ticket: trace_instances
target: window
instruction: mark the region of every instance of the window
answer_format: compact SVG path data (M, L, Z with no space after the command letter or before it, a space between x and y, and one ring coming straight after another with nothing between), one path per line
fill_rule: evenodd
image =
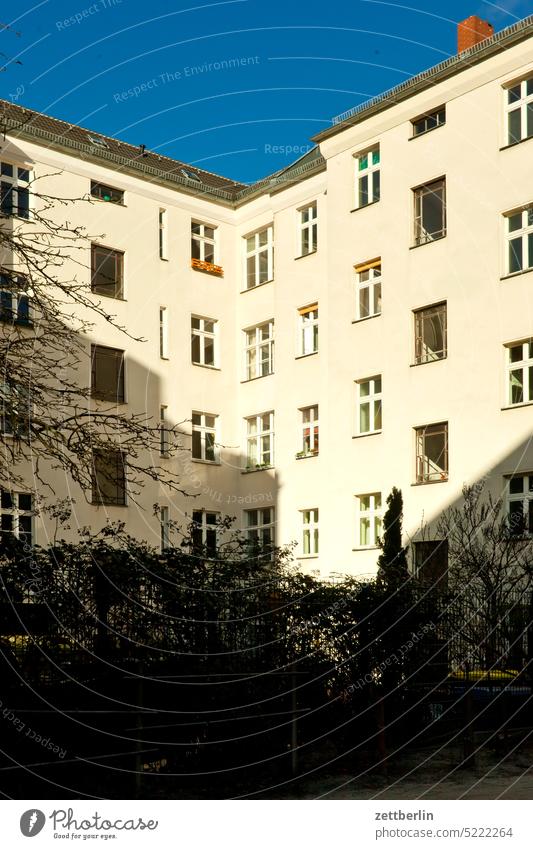
M33 524L33 499L31 493L17 493L1 490L0 495L0 535L3 541L10 536L14 536L26 545L31 547L33 542L32 528Z
M246 539L256 547L267 550L271 548L275 545L275 511L273 507L249 510L244 511L244 532Z
M533 474L518 474L509 478L507 482L507 515L509 531L513 535L520 536L533 534Z
M533 268L533 205L505 216L506 222L507 258L507 273L511 274Z
M112 401L116 403L124 403L125 398L124 383L124 351L99 345L91 345L91 392L93 397L101 400Z
M169 342L168 338L169 334L168 329L168 311L166 307L159 307L159 338L160 358L164 359L168 359L169 355Z
M11 216L16 215L23 218L29 219L29 184L32 173L29 169L5 162L0 162L0 210L3 215Z
M249 380L270 375L274 370L274 322L270 321L249 329L245 331L245 379Z
M215 367L218 360L218 341L217 337L218 327L218 321L211 319L191 316L191 360L193 364L198 365Z
M168 215L166 209L159 209L158 222L159 244L159 256L161 260L168 260L168 221L167 223Z
M356 192L357 200L356 204L357 208L360 208L380 200L380 148L377 146L369 150L360 154L355 157L356 165Z
M192 455L193 459L202 460L208 462L217 463L219 460L218 456L217 433L217 422L218 416L200 412L192 412Z
M448 476L448 423L443 423L420 427L415 429L416 439L416 483L424 483L447 480Z
M306 456L318 454L319 448L319 409L317 405L300 409L301 417L301 450L298 456Z
M507 378L508 394L507 403L512 406L533 401L533 338L525 341L507 346Z
M218 513L202 510L194 510L192 514L192 524L191 535L193 552L197 555L205 554L209 557L216 557L217 549L217 537L218 517Z
M446 204L445 179L443 178L414 189L415 213L415 245L421 245L446 236Z
M93 180L91 182L91 196L98 199L108 202L120 205L123 205L124 201L124 191L119 189L114 188Z
M169 508L166 506L161 506L159 511L160 525L160 542L161 552L163 552L170 547L170 525Z
M117 299L123 299L123 274L124 256L122 252L98 246L93 244L91 247L92 261L92 266L91 291L97 294Z
M415 333L415 364L421 364L447 357L447 310L446 303L442 303L414 311Z
M124 506L126 501L125 455L119 450L95 450L93 454L92 487L92 500L94 504Z
M313 203L299 210L300 218L300 254L304 256L317 250L317 230L318 226L317 219L317 202Z
M382 498L381 493L371 493L357 496L357 548L373 548L378 546L382 528Z
M169 430L167 426L167 406L161 404L160 409L160 453L161 457L168 457L169 453Z
M0 321L13 322L18 325L28 325L31 323L30 308L30 299L27 293L27 279L20 275L14 275L7 273L0 273Z
M30 432L31 421L33 412L30 394L27 387L20 384L5 382L1 382L0 387L0 431L3 435L17 437L27 437Z
M444 106L416 118L412 120L413 134L414 137L421 135L446 123L446 111Z
M319 552L319 512L318 508L314 508L301 511L302 515L302 545L303 555L308 556L317 555Z
M318 304L315 304L299 309L299 355L303 356L318 352Z
M250 236L246 237L246 288L249 289L266 282L270 281L273 277L273 227L270 226Z
M382 291L381 280L381 258L377 259L355 266L356 276L356 313L357 319L362 319L381 314L381 295Z
M274 461L274 455L273 451L274 445L274 412L268 412L263 414L250 417L246 419L247 429L247 452L246 469L250 469L273 466Z
M215 229L213 226L193 221L191 224L191 258L214 264L215 262Z
M414 542L414 560L415 574L419 581L432 586L438 586L440 590L445 590L447 586L448 560L448 540L422 540Z
M511 145L533 136L533 77L521 81L506 89L507 140L507 144Z
M357 433L361 435L364 434L378 432L382 430L382 380L381 375L372 377L356 382L357 396Z

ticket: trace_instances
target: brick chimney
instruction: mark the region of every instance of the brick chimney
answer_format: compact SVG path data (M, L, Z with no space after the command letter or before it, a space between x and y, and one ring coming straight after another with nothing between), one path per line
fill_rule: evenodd
M494 34L494 26L474 15L473 15L458 24L458 53L470 48L486 39Z

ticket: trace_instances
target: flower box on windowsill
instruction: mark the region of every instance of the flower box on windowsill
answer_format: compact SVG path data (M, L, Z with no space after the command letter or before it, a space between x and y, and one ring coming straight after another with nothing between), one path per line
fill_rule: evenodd
M310 451L304 452L306 451L298 452L296 455L296 459L302 459L310 457L318 456L318 450L312 450L314 451Z
M244 472L253 472L257 471L270 469L272 468L272 464L268 463L267 464L263 464L247 465L244 470Z
M222 267L214 264L210 262L204 261L195 258L191 258L191 268L202 271L219 276L223 276L224 272Z

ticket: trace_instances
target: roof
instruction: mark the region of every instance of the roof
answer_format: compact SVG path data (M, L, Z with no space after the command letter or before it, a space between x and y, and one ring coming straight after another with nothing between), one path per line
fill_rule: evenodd
M533 35L533 15L530 15L470 48L422 72L381 94L351 109L332 119L332 126L322 131L313 137L313 141L319 143L358 123L405 100L419 92L433 87L438 83L509 48Z

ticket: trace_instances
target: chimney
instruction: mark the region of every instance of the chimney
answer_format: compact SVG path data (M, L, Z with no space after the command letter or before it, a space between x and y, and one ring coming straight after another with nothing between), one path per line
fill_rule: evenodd
M458 24L458 54L472 47L494 34L494 27L489 23L473 15Z

